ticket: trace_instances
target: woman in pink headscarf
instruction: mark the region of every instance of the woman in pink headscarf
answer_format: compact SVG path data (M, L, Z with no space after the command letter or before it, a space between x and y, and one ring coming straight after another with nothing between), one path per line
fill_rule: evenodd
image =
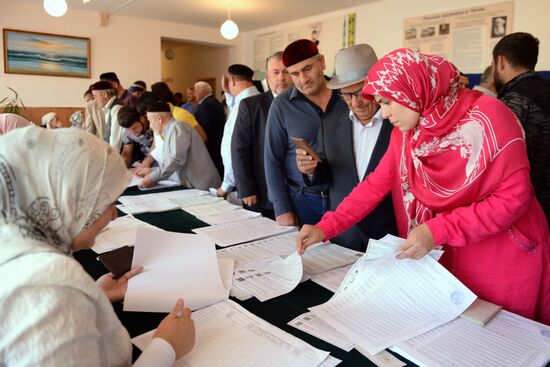
M362 94L365 98L378 101L384 116L395 126L388 149L378 168L353 190L334 212L328 212L316 226L304 226L297 238L297 248L301 253L311 244L334 237L363 218L388 194L392 194L399 234L407 239L398 250L397 258L419 259L436 246L443 246L445 252L440 262L478 296L526 317L550 324L550 238L547 222L530 183L528 163L523 132L514 114L498 100L475 91L459 89L459 73L455 66L441 57L421 54L410 49L398 49L380 59L369 71Z
M31 124L28 120L16 114L10 113L2 113L0 116L0 136L5 134L14 129L27 126Z

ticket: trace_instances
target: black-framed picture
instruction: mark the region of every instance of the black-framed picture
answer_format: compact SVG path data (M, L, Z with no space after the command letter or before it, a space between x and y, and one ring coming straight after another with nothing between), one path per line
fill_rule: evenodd
M91 72L90 42L89 38L7 29L3 29L4 61L5 73L75 77L90 78Z

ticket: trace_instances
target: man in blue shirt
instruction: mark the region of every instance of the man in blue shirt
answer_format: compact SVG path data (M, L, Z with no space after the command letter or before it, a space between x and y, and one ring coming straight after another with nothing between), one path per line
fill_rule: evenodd
M294 83L294 87L279 95L273 102L270 108L267 122L264 160L269 197L273 204L277 223L281 225L316 224L329 206L327 183L309 186L305 185L302 174L297 168L295 155L296 147L290 138L303 138L315 149L317 145L317 134L322 121L330 115L350 114L347 105L339 97L338 92L329 89L323 72L325 68L324 56L319 53L316 45L311 40L301 39L287 46L283 54L283 62Z

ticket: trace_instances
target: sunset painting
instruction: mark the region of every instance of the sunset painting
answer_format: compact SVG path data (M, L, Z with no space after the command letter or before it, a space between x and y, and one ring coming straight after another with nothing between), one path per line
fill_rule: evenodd
M89 38L74 37L3 29L4 41L4 64L6 73L47 75L90 78L90 42Z

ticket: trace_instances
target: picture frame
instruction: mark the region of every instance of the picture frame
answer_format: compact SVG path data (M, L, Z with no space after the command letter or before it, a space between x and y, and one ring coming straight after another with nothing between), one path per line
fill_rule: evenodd
M90 38L10 29L3 28L4 70L6 74L21 74L89 78L91 74L91 53Z

